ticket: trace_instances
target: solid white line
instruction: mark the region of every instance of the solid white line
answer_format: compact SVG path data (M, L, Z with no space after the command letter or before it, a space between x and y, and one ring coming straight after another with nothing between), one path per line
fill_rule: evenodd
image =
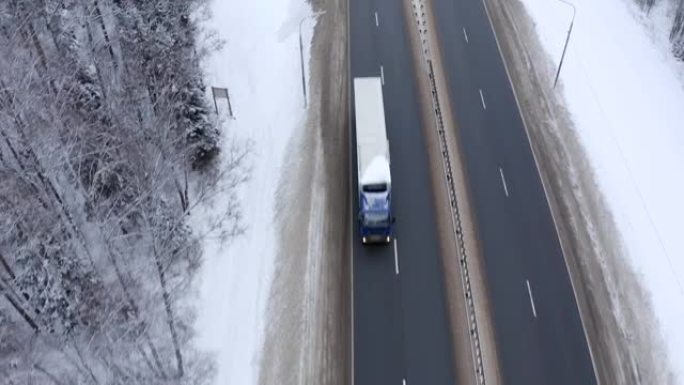
M350 204L350 227L350 271L350 294L351 300L350 319L351 337L350 335L351 355L350 371L351 371L352 384L354 384L355 372L355 353L354 338L355 334L354 325L354 243L355 239L354 226L354 213L353 209L352 188L352 183L349 183L349 194L350 192L349 198L352 204ZM351 138L351 127L349 127L350 135L349 133L350 140ZM351 147L351 139L348 145ZM352 163L350 159L350 167ZM352 177L350 172L350 178Z
M352 175L353 161L351 155L348 162L349 168L349 193L348 198L350 202L349 224L350 268L349 276L350 282L350 320L349 318L351 332L350 337L351 354L350 361L350 374L352 385L355 383L355 353L354 338L355 334L354 321L354 243L356 238L354 231L354 221L353 194ZM353 143L351 122L352 117L351 98L351 93L347 92L347 110L349 122L347 127L348 133L348 154L351 154L352 143ZM348 84L349 89L352 89L351 58L350 59L351 46L350 39L347 39L346 50L347 55L346 62L347 66ZM351 23L351 19L350 12L347 11L346 26L349 30Z
M384 68L381 64L380 68L381 74L382 85L385 85Z
M526 280L526 284L527 286L528 292L530 299L532 310L535 319L536 317L537 319L537 315L534 301L530 285L529 280Z
M465 28L463 28L463 31L466 43L469 43L469 41L467 33Z
M504 174L502 168L499 168L502 183L506 197L510 196L509 195L509 192L507 186L507 185Z
M379 21L378 14L379 13L375 12L375 19L376 27L379 27Z
M395 263L395 274L398 275L399 275L399 264L398 255L397 240L395 237L393 240Z
M486 110L486 106L482 90L480 88L479 92L483 108Z

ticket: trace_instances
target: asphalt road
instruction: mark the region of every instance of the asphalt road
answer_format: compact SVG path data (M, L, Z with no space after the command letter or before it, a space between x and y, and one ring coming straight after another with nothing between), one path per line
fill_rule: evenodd
M508 385L587 385L596 384L595 375L568 273L548 204L514 96L482 0L433 0L437 31L448 81L451 102L459 132L482 245L494 314L494 324L504 383Z
M396 219L396 245L364 246L360 243L356 220L354 222L353 257L353 376L355 385L401 385L404 380L409 384L454 384L454 376L450 333L433 203L427 156L422 131L413 64L401 3L395 0L350 0L350 25L351 77L384 76L383 88L387 130L390 143L393 206ZM355 151L352 156L353 219L358 208ZM352 130L355 130L352 112Z

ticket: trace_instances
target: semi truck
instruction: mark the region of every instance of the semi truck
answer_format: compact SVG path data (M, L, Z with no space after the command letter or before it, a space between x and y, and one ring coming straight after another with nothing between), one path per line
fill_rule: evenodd
M358 215L360 234L362 243L383 242L388 243L392 240L394 219L392 215L391 202L391 184L389 143L387 137L382 88L382 82L380 77L366 77L364 78L354 78L354 103L356 127L356 138L359 210Z

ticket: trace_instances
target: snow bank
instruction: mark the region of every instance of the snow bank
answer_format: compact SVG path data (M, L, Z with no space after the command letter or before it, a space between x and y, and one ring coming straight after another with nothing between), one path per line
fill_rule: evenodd
M306 64L309 59L309 50L314 23L309 5L303 0L280 1L258 0L212 0L211 7L212 15L204 27L217 33L225 44L219 52L213 53L205 63L206 86L228 87L235 120L227 120L222 129L223 138L234 136L254 143L249 161L251 172L250 180L239 188L247 233L224 247L216 237L207 239L204 244L205 262L201 275L200 300L196 327L199 334L199 347L216 353L218 368L216 384L256 384L258 377L259 350L263 334L265 307L274 266L276 238L273 225L276 187L286 153L287 142L297 127L301 126L305 116L301 79L299 40L299 28L301 19ZM207 224L206 217L219 211L222 200L218 196L213 207L206 207L192 218L196 229L201 232Z
M623 0L572 0L577 8L577 17L560 79L565 98L582 142L586 149L597 176L599 186L607 199L628 250L625 258L639 275L646 290L650 293L662 336L668 348L670 365L681 384L684 379L684 254L684 237L682 233L684 214L684 99L684 87L678 73L678 65L659 33L639 22L638 10ZM522 0L535 22L543 44L557 65L573 10L559 1L544 0Z

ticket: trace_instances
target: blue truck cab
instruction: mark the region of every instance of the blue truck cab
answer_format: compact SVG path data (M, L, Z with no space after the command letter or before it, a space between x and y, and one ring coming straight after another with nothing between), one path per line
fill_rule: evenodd
M360 204L359 221L360 235L363 243L376 242L381 242L390 243L392 236L393 218L391 208L391 195L389 183L374 183L361 186L359 190L359 200Z

